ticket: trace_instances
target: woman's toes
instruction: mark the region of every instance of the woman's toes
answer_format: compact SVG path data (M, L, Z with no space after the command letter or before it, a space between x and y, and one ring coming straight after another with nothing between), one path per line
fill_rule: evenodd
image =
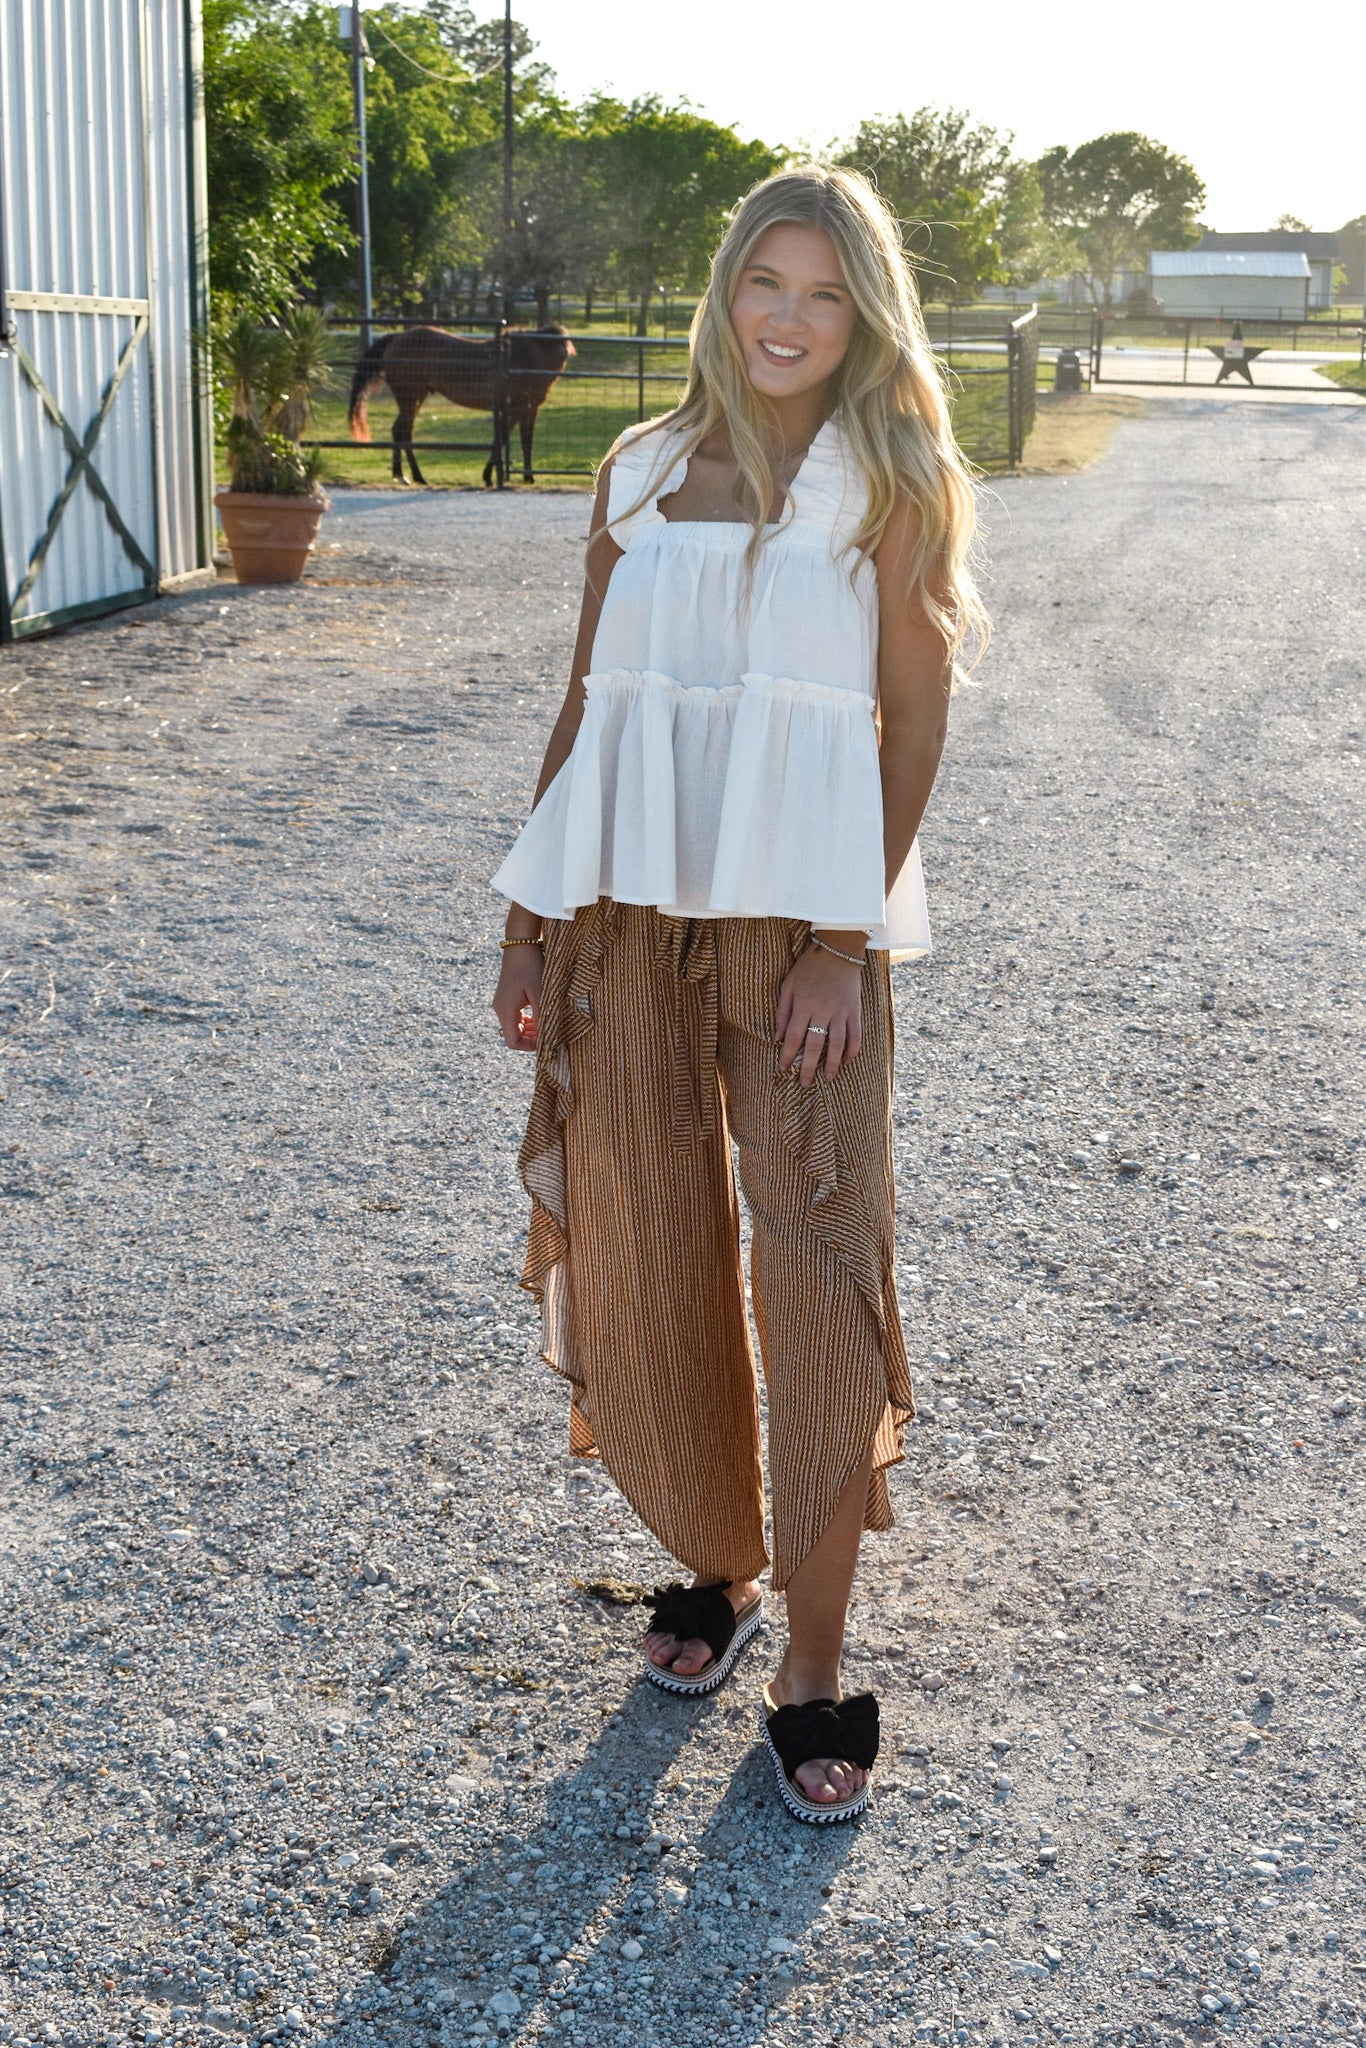
M680 1642L672 1636L651 1632L645 1639L645 1651L651 1662L661 1669L671 1671L680 1676L697 1675L711 1660L712 1652L704 1640L696 1639Z
M795 1776L798 1784L807 1797L818 1803L833 1803L849 1799L861 1791L866 1780L866 1773L837 1760L815 1760L798 1767Z
M797 1782L807 1797L817 1802L828 1803L840 1796L831 1785L825 1766L819 1762L813 1761L799 1766L795 1774Z
M673 1667L679 1675L688 1676L695 1675L702 1670L710 1660L712 1654L708 1645L700 1639L693 1639L682 1645Z

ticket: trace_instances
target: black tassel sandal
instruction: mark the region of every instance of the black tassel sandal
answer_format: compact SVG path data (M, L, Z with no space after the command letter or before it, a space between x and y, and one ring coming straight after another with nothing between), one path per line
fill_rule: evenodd
M762 1731L777 1773L780 1793L788 1810L801 1821L818 1825L849 1820L866 1809L871 1789L871 1775L860 1791L841 1801L821 1802L810 1799L795 1781L793 1773L803 1764L818 1758L836 1759L871 1773L879 1748L879 1712L876 1697L868 1691L836 1702L829 1699L779 1706L770 1688L765 1686Z
M721 1684L731 1671L740 1654L759 1627L762 1616L762 1595L757 1595L738 1615L724 1591L725 1581L687 1588L677 1583L655 1590L651 1600L652 1615L648 1632L672 1635L680 1644L693 1638L704 1640L712 1652L712 1661L695 1674L680 1674L654 1664L646 1654L643 1664L648 1678L664 1690L679 1695L707 1694Z

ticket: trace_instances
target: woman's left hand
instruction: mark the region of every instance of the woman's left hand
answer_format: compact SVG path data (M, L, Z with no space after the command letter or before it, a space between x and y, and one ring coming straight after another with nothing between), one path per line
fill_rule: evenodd
M785 1072L800 1060L799 1081L804 1088L811 1086L822 1066L827 1081L833 1081L843 1065L855 1056L861 1043L861 969L815 947L808 947L796 960L780 989L776 1019L776 1035L779 1045L778 1069ZM810 1029L812 1025L825 1027L824 1034Z

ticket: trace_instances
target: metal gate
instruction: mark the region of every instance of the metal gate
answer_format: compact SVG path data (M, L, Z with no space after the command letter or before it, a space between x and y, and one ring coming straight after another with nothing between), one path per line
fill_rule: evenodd
M194 245L195 182L187 95L195 28L190 8L171 4L149 13L148 0L80 0L58 9L45 0L10 0L0 13L0 637L9 639L148 599L163 580L210 561L202 413L191 363L191 334L203 289Z
M1180 385L1210 388L1233 380L1233 389L1251 385L1267 391L1320 394L1341 389L1316 369L1317 362L1355 361L1361 344L1361 328L1353 323L1271 319L1231 313L1194 316L1097 313L1092 317L1091 376L1093 384L1118 384L1131 388L1147 385ZM1222 353L1236 322L1240 327L1248 373L1224 371Z

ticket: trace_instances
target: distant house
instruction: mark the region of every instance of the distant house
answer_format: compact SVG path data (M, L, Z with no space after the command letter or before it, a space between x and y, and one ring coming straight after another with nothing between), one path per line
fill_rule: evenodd
M1301 252L1247 252L1201 249L1151 252L1148 259L1148 292L1151 311L1171 316L1260 317L1304 317L1308 309L1311 275L1308 258Z
M1280 254L1303 254L1308 261L1310 270L1310 287L1308 303L1310 311L1325 309L1332 305L1334 268L1343 258L1340 235L1330 232L1273 230L1261 232L1238 233L1205 231L1197 249L1201 251L1255 255Z

